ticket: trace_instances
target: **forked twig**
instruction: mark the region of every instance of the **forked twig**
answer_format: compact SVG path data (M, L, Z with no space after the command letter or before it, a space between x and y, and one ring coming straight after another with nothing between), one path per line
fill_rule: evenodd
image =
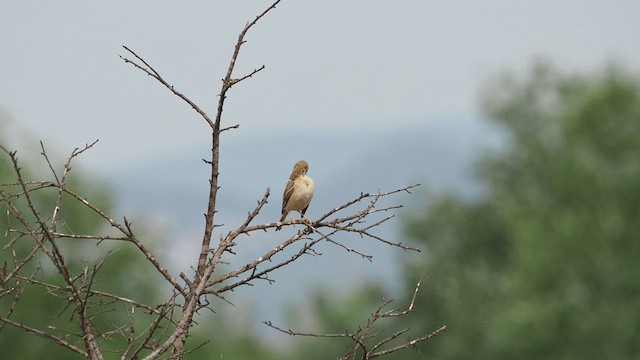
M346 360L358 356L362 359L370 359L386 355L409 348L434 337L446 331L446 326L441 326L429 333L387 348L383 350L378 350L398 339L401 335L405 334L409 329L406 328L395 331L386 337L371 342L383 334L383 330L375 330L374 326L379 321L385 318L404 316L415 310L415 300L422 282L425 276L422 276L415 286L412 298L406 310L395 309L384 312L384 308L390 304L391 300L384 300L369 318L364 326L359 327L356 331L352 332L346 331L342 333L325 333L303 332L286 329L276 326L270 321L262 322L267 326L287 335L296 336L326 338L347 338L353 341L353 345L340 359Z

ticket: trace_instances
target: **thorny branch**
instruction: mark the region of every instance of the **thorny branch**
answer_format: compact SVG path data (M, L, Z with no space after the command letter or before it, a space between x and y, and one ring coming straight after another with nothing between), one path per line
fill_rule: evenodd
M198 105L168 82L148 61L127 46L122 47L131 57L119 56L123 61L150 76L195 110L211 129L211 158L203 161L210 167L209 196L199 253L190 276L184 273L172 274L162 260L155 255L150 242L137 237L128 218L118 221L88 199L70 188L69 183L73 160L94 146L97 141L73 150L59 171L52 162L41 142L41 154L52 177L51 181L32 181L23 174L16 153L0 148L10 160L15 179L0 184L0 202L5 213L7 228L2 237L0 258L0 300L8 299L9 306L0 310L0 331L7 326L17 328L44 338L90 359L102 359L104 349L117 342L122 359L182 359L183 355L197 349L187 349L185 343L198 311L212 306L208 294L230 304L225 295L239 287L252 285L259 281L273 282L273 274L307 255L320 256L318 245L324 242L372 262L373 257L347 242L344 236L349 234L407 251L420 251L415 247L383 238L374 232L377 228L394 217L392 213L403 205L380 206L380 199L410 192L417 184L386 192L363 193L337 207L330 209L317 219L302 223L290 221L253 224L272 193L269 187L240 226L220 234L217 246L210 243L215 229L223 226L215 223L219 170L220 134L240 125L221 127L225 101L232 87L265 69L264 64L241 76L234 76L235 66L247 33L261 19L282 1L277 0L246 25L239 35L220 89L215 117L211 117ZM143 261L149 262L166 283L171 294L156 303L150 303L101 288L99 271L109 260L114 244L132 244ZM364 359L381 356L413 346L446 330L444 326L429 334L392 346L408 329L400 329L381 339L383 332L374 328L374 324L385 318L406 316L414 310L415 298L422 280L416 286L413 298L407 309L384 310L390 302L385 302L372 314L367 323L351 333L335 334L298 333L279 328L267 321L268 326L291 335L350 338L355 345L345 353L345 359L361 352ZM25 296L27 287L42 289L49 296L57 300L61 309L56 319L68 313L81 332L50 325L43 327L25 323L21 320L18 306ZM246 241L279 226L290 227L301 226L296 233L273 248L264 250L261 256L234 269L223 271L220 265L235 254L234 247L241 241ZM63 209L70 203L79 204L86 212L96 215L103 223L104 233L76 233L66 226ZM88 261L80 263L70 255L69 249L87 243L109 252L92 264ZM107 328L98 320L108 313L123 312L121 323L112 317ZM47 191L55 196L41 196ZM51 265L56 278L52 280ZM27 244L28 251L21 250Z
M265 321L264 324L287 335L296 336L327 338L347 338L353 341L353 346L344 353L339 359L343 360L358 358L365 360L387 355L402 350L409 348L414 348L418 344L434 337L446 331L446 326L440 326L430 333L405 341L393 346L389 346L390 344L397 341L401 336L410 330L407 328L401 329L388 334L385 328L381 328L379 322L386 318L401 317L405 316L414 311L416 297L424 277L424 275L416 285L412 299L406 309L397 308L389 310L384 310L392 301L386 300L374 311L368 319L365 325L360 327L355 332L333 333L320 333L300 332L289 329L284 329L275 325L270 321ZM385 350L381 348L388 346Z

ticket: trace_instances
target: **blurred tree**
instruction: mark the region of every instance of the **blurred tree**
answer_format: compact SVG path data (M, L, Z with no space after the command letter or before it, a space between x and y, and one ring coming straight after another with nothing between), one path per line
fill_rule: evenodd
M2 335L0 339L0 346L3 358L11 359L24 358L39 358L62 359L67 358L67 351L46 340L35 340L31 337L25 335L25 331L2 323ZM4 283L0 287L1 295L0 299L0 316L8 317L15 321L33 320L38 325L47 326L52 318L57 317L55 312L63 309L57 309L56 299L48 296L24 296L30 300L12 308L13 297L5 295ZM2 241L3 248L0 254L0 263L5 269L7 263L11 264L14 257L23 258L30 252L32 246L25 241L17 241L15 248L8 252L9 246ZM0 156L0 183L14 183L16 179L13 167L7 156ZM0 219L0 230L4 239L9 239L7 232L8 227L7 206L6 202L0 202L0 210L3 215ZM36 289L36 286L29 286L24 289L25 294L32 293L45 293L46 289ZM36 200L39 204L43 203L48 194L42 192L37 195ZM30 177L33 169L29 167L22 170L26 177ZM36 273L37 266L26 265L32 273ZM25 207L24 202L17 201L15 205ZM76 220L70 219L74 224Z
M286 359L278 350L278 346L274 344L266 344L253 327L253 315L247 308L249 304L245 304L240 308L234 308L228 304L224 303L215 308L215 314L205 317L195 325L187 342L187 348L193 351L185 355L185 359L246 359L281 360Z
M138 282L136 288L126 287L132 277L142 277L152 281L156 275L149 263L135 261L139 256L136 249L121 243L97 247L94 242L89 243L80 239L66 239L59 244L68 255L69 269L79 269L90 259L94 260L111 253L103 265L103 272L110 275L96 280L96 287L106 291L117 289L121 295L140 300L152 301L160 291L151 281ZM13 303L14 297L3 288L12 284L0 284L0 316L22 323L30 324L37 329L55 329L61 337L67 332L78 332L73 319L76 315L70 312L67 300L50 294L55 291L49 287L23 281L24 291L19 302ZM0 359L70 359L82 357L61 347L49 340L27 335L24 330L0 322ZM80 233L98 232L102 219L94 213L87 211L85 207L65 194L60 218L64 227ZM0 231L2 242L0 250L0 268L10 269L15 260L24 258L33 248L32 238L24 237L18 239L14 248L5 243L11 238L7 233L9 219L6 202L0 202ZM106 211L112 208L112 198L105 184L75 168L68 183L69 187L77 191ZM36 257L25 265L34 280L63 285L58 273L45 257ZM126 325L129 320L130 309L102 314L96 313L97 322L114 330L117 326ZM55 201L56 191L44 189L34 193L33 198L40 213L49 214ZM15 171L7 156L0 156L0 184L16 183ZM22 161L22 175L28 180L40 172L38 166L29 161ZM17 199L14 205L26 209L27 204L24 199ZM124 346L125 342L124 338L113 342L113 348ZM12 228L20 227L16 220L12 219ZM12 186L5 186L3 190L10 192ZM113 308L122 305L104 304Z
M354 324L366 324L367 318L383 301L384 293L379 284L368 283L339 297L330 289L317 289L311 298L308 308L289 307L286 314L288 327L297 331L327 334L335 334L349 332L355 332ZM288 359L303 359L313 360L336 359L345 354L346 350L350 348L352 341L348 339L340 339L309 337L297 341L288 354ZM378 325L375 329L382 329Z
M412 215L406 223L410 238L426 243L428 262L410 262L407 273L428 272L427 285L419 296L418 311L423 308L422 317L415 327L424 330L445 322L448 326L448 334L420 347L426 357L432 359L512 359L516 358L591 359L637 359L640 355L640 220L640 82L629 73L612 66L593 76L563 76L545 64L537 64L527 80L506 76L485 90L484 106L490 117L505 131L507 139L505 147L482 158L477 167L479 178L487 191L477 200L449 194L430 199L425 211Z

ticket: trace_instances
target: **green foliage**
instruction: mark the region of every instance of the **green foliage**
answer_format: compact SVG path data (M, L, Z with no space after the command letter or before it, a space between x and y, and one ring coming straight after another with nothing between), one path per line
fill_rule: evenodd
M190 352L185 355L185 359L191 359L195 360L204 359L249 359L280 360L285 359L282 354L279 354L276 346L269 346L260 340L259 336L247 326L238 325L238 319L229 317L223 310L210 317L204 317L199 320L199 324L192 329L191 334L187 342L187 348Z
M61 291L50 286L42 286L46 283L64 287L64 280L46 256L36 255L20 271L34 281L14 277L0 288L0 316L64 338L69 333L79 334L78 316ZM143 302L153 303L159 292L153 281L160 280L135 247L122 243L103 243L98 247L95 240L71 239L58 239L57 243L65 257L69 270L74 274L82 274L83 267L102 266L101 271L93 281L91 289L112 292ZM15 232L6 232L9 228L24 229L17 218L7 213L7 205L15 205L33 225L35 217L31 214L24 196L11 196L22 192L18 186L6 185L17 182L17 175L8 155L2 151L0 155L0 183L7 201L0 201L0 265L3 276L32 251L35 245L34 239L27 235L17 237ZM62 347L50 340L30 334L9 324L0 323L0 347L3 359L75 359L81 356ZM77 234L96 234L105 231L103 219L72 197L65 195L62 200L62 205L59 217L59 231ZM137 322L144 321L145 314L139 308L137 314L131 315L131 307L112 301L106 301L93 307L90 314L94 317L96 327L105 332L113 331L120 326L126 329L130 318ZM108 189L100 182L87 176L78 169L73 169L67 182L67 186L107 213L112 206ZM55 188L44 188L31 193L34 204L42 218L49 219L53 210L57 193ZM48 176L31 162L20 161L21 173L26 182ZM114 339L106 348L115 350L124 348L125 340L121 335L104 336ZM117 353L107 353L105 358L121 358ZM73 345L84 348L81 340ZM4 291L13 288L23 289L20 291Z
M28 281L12 282L3 285L0 289L4 290L15 286L20 287L24 286L23 292L18 292L20 300L14 303L15 297L3 291L3 295L0 299L0 316L10 318L11 320L29 324L38 329L46 330L55 328L56 334L64 334L64 331L77 331L69 321L68 317L61 314L64 307L60 307L60 299L48 295L48 289L34 284L25 285ZM0 340L0 346L3 358L12 359L24 358L73 359L77 356L47 340L30 335L23 330L7 324L2 324ZM26 258L36 243L29 236L23 236L16 239L13 235L6 232L9 227L16 229L24 229L18 220L8 215L7 208L10 203L28 214L26 202L24 196L11 198L10 202L0 201L0 210L3 215L0 219L0 225L2 252L0 252L0 265L4 267L3 276L21 259ZM33 278L46 279L53 283L60 283L53 272L43 273L39 268L50 268L45 259L36 257L24 266L25 273L32 274ZM10 159L3 151L0 155L0 184L16 183L17 177ZM50 203L53 198L52 193L45 190L34 193L33 200L38 211L45 216L50 209L45 209L46 204ZM21 171L24 179L31 179L35 169L21 162ZM20 187L16 186L3 186L2 190L6 197L20 192ZM15 240L15 248L9 245L10 240ZM34 216L25 215L29 221L33 221ZM73 216L73 212L69 212L69 216Z
M365 326L368 318L382 303L384 296L383 290L377 284L367 284L343 296L337 297L333 291L318 289L312 297L308 308L289 308L287 315L287 328L300 332L320 334L342 334L346 332L354 333L358 330L356 326ZM291 359L306 359L313 360L336 359L343 355L354 343L349 338L294 337L295 344L289 354ZM395 303L390 308L400 305Z
M430 199L427 209L407 221L408 234L416 240L424 242L429 254L428 262L409 264L409 274L423 271L431 273L418 302L424 316L416 326L426 331L438 324L448 324L447 334L421 346L426 357L438 359L552 358L557 359L634 359L640 356L640 265L640 240L640 82L627 73L613 67L593 76L571 77L562 75L543 65L537 65L528 79L506 78L486 91L485 107L492 119L504 129L508 137L507 148L482 158L477 167L480 180L487 186L482 199L470 200L452 194Z

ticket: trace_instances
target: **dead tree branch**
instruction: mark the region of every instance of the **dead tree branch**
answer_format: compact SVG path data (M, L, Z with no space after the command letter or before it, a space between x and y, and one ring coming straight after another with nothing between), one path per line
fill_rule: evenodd
M288 329L284 329L275 325L270 321L265 321L264 324L278 331L291 336L296 336L326 338L347 338L354 342L352 346L338 359L345 360L359 358L365 360L371 359L414 347L418 344L434 337L446 331L446 326L441 326L430 333L402 342L400 344L383 349L386 346L398 340L400 336L408 332L408 328L397 330L388 335L384 335L387 329L380 328L378 323L385 318L403 317L414 311L415 307L415 300L424 277L424 275L416 285L412 299L406 309L397 308L385 311L385 308L393 301L389 300L384 300L380 306L374 311L368 319L365 325L360 327L355 332L333 333L323 333L301 332Z

